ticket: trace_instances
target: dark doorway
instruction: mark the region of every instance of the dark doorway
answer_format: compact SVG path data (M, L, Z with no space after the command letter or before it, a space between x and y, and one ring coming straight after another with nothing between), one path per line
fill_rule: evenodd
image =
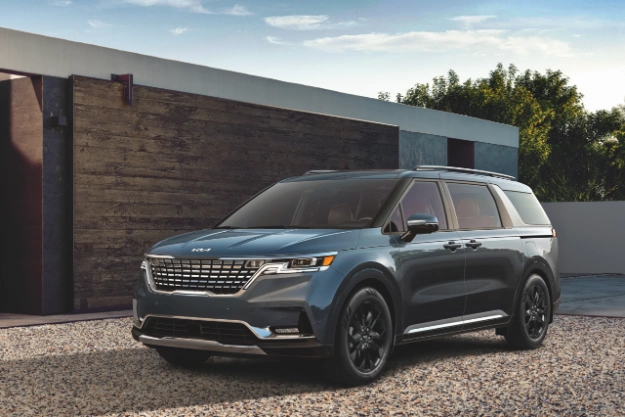
M2 240L0 246L0 311L14 313L42 314L42 167L43 150L42 109L42 77L16 77L1 73L0 82L0 190L2 194L0 201L0 223Z
M468 168L474 169L474 142L470 141L448 138L448 166Z

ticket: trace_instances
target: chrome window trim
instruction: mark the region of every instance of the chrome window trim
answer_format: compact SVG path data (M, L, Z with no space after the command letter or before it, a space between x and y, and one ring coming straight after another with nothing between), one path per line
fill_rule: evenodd
M157 289L153 280L151 270L146 260L142 261L141 269L145 270L149 289L154 293L170 295L200 295L214 297L237 297L243 294L255 281L261 275L274 275L326 271L330 266L326 266L294 269L288 267L288 262L284 259L311 258L329 256L336 256L339 252L328 252L306 255L288 255L279 258L273 257L269 258L255 257L219 257L218 260L252 260L259 259L268 261L259 268L239 291L233 294L217 294L210 291L183 290L165 291ZM146 254L145 258L170 259L179 259L169 255L156 255ZM270 274L264 274L265 271L272 268L276 269ZM280 259L280 262L271 262Z
M133 323L134 326L141 330L146 322L148 318L155 318L178 319L198 321L214 322L233 323L245 325L259 340L272 340L276 339L280 340L297 339L313 339L315 335L299 335L285 334L283 335L272 332L269 327L263 328L252 326L244 321L238 320L222 319L179 316L170 315L148 314L141 320L140 327Z

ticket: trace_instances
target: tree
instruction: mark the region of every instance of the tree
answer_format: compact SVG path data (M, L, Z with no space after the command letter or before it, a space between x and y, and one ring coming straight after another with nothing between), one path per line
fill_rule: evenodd
M520 74L514 64L505 69L500 63L486 78L461 82L456 72L450 70L446 76L435 77L431 84L417 84L408 90L404 96L397 94L398 103L451 112L518 126L520 135L519 162L519 179L531 186L542 201L586 201L615 198L624 194L623 175L625 163L625 143L622 138L625 127L625 112L622 107L613 110L594 113L586 112L581 101L583 96L562 72L547 70L545 74L535 71L526 71ZM384 93L383 99L390 100L390 93Z

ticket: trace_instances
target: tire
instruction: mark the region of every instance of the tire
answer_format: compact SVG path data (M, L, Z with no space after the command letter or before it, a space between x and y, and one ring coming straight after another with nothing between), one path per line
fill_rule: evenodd
M382 295L372 287L366 287L356 291L347 301L340 315L336 333L334 357L324 362L324 368L327 376L334 381L351 385L362 385L373 381L381 374L385 366L392 347L394 329L390 311Z
M176 366L187 367L198 366L202 364L211 357L210 353L201 351L184 349L159 347L161 348L156 348L159 355L168 362Z
M517 304L517 308L510 326L505 333L505 337L508 344L514 348L523 349L534 349L539 347L545 338L548 330L552 306L548 288L543 278L536 273L528 277L519 296Z

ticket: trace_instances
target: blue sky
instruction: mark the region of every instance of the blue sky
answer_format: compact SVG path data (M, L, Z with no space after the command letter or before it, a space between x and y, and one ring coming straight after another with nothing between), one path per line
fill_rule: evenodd
M403 92L417 82L425 83L453 68L463 79L486 76L499 61L505 65L513 63L520 69L544 70L548 68L562 70L585 96L584 103L590 111L625 103L625 3L621 0L527 0L523 1L399 0L324 1L214 0L0 0L0 26L119 49L289 81L375 98L378 91Z

